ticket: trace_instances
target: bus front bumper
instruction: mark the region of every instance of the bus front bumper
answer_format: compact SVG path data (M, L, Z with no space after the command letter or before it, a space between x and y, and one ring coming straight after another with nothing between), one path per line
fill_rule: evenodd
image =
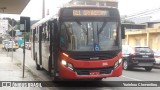
M118 77L122 75L122 63L117 67L115 69L111 67L101 68L102 70L101 72L100 69L81 69L83 68L76 70L78 69L74 70L71 70L68 68L62 65L61 64L61 69L59 73L60 77L63 79L92 79L101 78L114 77ZM101 73L102 72L104 73Z

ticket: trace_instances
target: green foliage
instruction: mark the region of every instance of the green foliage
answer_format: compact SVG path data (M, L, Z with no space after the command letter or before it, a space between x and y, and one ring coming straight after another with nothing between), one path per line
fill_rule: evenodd
M30 32L26 32L26 33L24 32L22 33L22 36L24 38L24 35L25 35L25 40L26 42L29 42L30 39ZM25 34L24 33L25 33Z

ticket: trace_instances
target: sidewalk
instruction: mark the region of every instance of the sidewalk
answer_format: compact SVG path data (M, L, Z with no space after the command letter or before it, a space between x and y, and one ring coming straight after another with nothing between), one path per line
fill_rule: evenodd
M1 46L0 48L0 83L2 87L0 87L0 90L47 90L46 88L32 87L3 87L2 82L2 81L4 82L9 81L7 82L12 81L38 81L39 79L38 77L33 75L29 69L25 69L24 75L24 79L22 76L23 76L22 66L20 62L20 61L13 59L12 61L12 58L7 56L7 53L2 50L1 51Z
M11 57L6 57L8 56L4 54L0 54L0 81L30 81L35 79L30 75L29 70L25 70L25 76L26 77L22 78L22 72L21 63L16 60L14 60L12 61Z

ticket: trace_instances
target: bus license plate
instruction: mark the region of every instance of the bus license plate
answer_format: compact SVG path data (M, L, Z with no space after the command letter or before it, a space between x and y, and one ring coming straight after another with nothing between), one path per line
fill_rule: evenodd
M92 75L99 75L101 73L98 71L90 71L89 74Z
M150 56L141 56L146 58Z

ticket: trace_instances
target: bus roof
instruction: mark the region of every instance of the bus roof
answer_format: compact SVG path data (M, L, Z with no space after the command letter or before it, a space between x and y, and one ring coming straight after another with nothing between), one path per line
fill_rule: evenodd
M87 8L85 7L92 8L115 8L117 7L105 6L101 6L89 5L68 5L70 6L61 7L64 8Z
M47 17L42 19L31 26L32 30L33 29L37 26L40 25L45 22L53 18L55 16L49 16Z

